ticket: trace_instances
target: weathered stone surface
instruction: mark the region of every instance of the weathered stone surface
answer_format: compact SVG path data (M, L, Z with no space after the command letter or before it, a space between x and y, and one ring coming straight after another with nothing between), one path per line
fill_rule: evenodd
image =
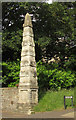
M38 89L31 89L31 92L32 96L31 94L32 98L32 104L37 104L38 102Z
M25 67L21 67L20 76L20 77L23 76L28 77L26 76L32 77L36 77L37 76L36 72L36 68L35 67L27 66Z
M32 108L34 105L38 103L38 87L37 78L36 69L35 54L35 47L34 40L33 36L34 37L33 33L32 26L31 18L28 13L27 13L25 17L25 19L23 27L24 27L23 30L23 40L22 45L21 58L21 62L20 67L21 65L20 71L20 75L19 90L19 97L18 106L18 110L21 110L22 111L25 105L25 111L27 111L27 114L31 114Z
M23 46L28 46L26 45L32 46L36 47L35 46L33 37L29 36L27 36L23 37L22 47Z
M32 27L31 17L30 16L28 12L25 17L25 19L23 27L28 27L26 26Z
M21 66L27 66L25 65L29 66L29 65L33 67L34 66L36 66L36 62L33 60L29 61L28 59L25 61L21 62Z
M19 98L18 94L19 96L18 92L19 92L18 88L14 87L15 88L11 87L13 88L1 88L0 89L2 89L2 97L1 95L2 99L2 109L3 111L7 111L10 112L8 111L16 112L17 110L17 103L19 99Z
M30 90L30 87L28 88L22 86L18 91L18 88L13 87L11 88L0 88L0 91L2 91L2 95L1 96L2 100L1 104L2 102L2 106L1 110L11 112L9 111L13 112L17 112L21 113L19 112L23 113L23 112L27 114L31 114L32 110L32 105L33 107L36 103L37 105L38 100L37 102L38 99L37 98L38 93L37 95L38 89L35 88L35 90L31 88ZM18 97L19 93L18 95L19 90L21 90L20 94L22 98L22 101L19 101L22 103L18 103L19 99L19 95ZM26 93L26 95L28 99L26 99L25 95Z
M35 61L35 57L33 56L22 56L21 58L21 65L24 66L22 64L29 65L31 66L33 61L35 64L36 62Z
M25 103L29 104L31 99L30 97L31 93L30 94L30 89L22 90L24 89L19 89L19 94L20 92L19 97L22 99L19 99L19 103Z
M28 25L27 27L24 27L23 32L23 37L26 36L34 37L32 36L34 36L33 33L32 27L31 29Z
M36 104L38 103L38 89L34 88L35 89L29 89L31 88L24 89L20 88L19 90L21 99L19 99L19 103L25 103L26 105L29 104L33 104L31 103Z
M18 103L17 106L18 112L25 113L29 115L30 115L32 111L31 107L32 105L25 103ZM24 111L23 112L23 110L24 110Z
M32 46L26 45L28 46L23 46L21 54L21 56L35 56L35 50L33 46Z
M37 79L37 77L33 78L35 77L21 77L21 80L19 84L20 88L21 86L25 86L27 88L38 88ZM22 87L22 89L23 89L23 88ZM25 88L24 87L24 89L25 89Z

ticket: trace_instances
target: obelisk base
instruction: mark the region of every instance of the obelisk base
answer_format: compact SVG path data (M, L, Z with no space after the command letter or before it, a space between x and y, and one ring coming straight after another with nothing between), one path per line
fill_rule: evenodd
M29 115L33 112L30 104L20 103L18 103L17 106L17 112L21 113L25 113L25 114Z

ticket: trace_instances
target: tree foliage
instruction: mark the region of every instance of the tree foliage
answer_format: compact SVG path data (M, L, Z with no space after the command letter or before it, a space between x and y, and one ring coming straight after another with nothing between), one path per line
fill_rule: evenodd
M16 69L14 67L16 61L21 58L21 52L22 34L23 28L22 28L24 21L24 17L27 12L29 12L32 16L33 14L32 21L33 25L34 37L36 48L35 46L36 54L36 59L37 63L38 61L43 59L48 63L52 58L56 59L57 57L59 58L59 62L56 64L54 64L55 66L54 68L55 70L57 65L61 68L61 73L59 74L63 74L63 70L62 72L63 69L74 72L75 70L76 72L76 55L75 57L76 49L76 44L74 27L76 27L75 16L75 6L76 2L66 2L58 3L60 2L55 2L51 4L46 3L28 2L3 2L2 5L2 27L3 31L2 48L2 57L5 65L3 65L3 79L4 84L7 84L8 84L10 79L10 75L9 72L6 72L5 69L6 68L10 65L9 64L13 66L12 69L11 76L13 77L12 80L15 80L13 75L12 73L14 70L15 69L15 73L13 74L16 74ZM49 86L48 78L46 77L44 77L45 80L43 81L46 81L46 86ZM45 74L48 74L45 69L44 66L42 66L42 70L44 67L45 72L43 74L44 76L48 76ZM72 74L70 74L68 75L66 71L64 71L64 73L68 76ZM56 77L57 77L60 71L58 71L58 74L56 71ZM40 72L38 80L39 79L41 80L40 76ZM19 79L20 78L16 79L18 81ZM8 82L5 83L4 81L6 81ZM50 67L50 70L52 73L51 69ZM7 76L8 76L8 80L7 80ZM52 65L52 63L49 64ZM9 66L8 70L10 68Z
M17 61L17 62L12 61L14 62L3 62L2 65L2 86L7 87L11 87L16 86L17 83L19 83L19 79L20 67L20 62L18 58Z
M31 14L33 14L33 26L35 37L35 41L37 45L36 53L40 47L41 51L42 49L42 53L41 57L37 56L38 54L36 56L37 62L39 59L37 58L47 57L45 58L50 59L55 55L59 56L61 60L64 60L65 56L70 56L71 52L71 48L75 50L75 43L76 43L74 35L74 20L75 16L74 9L74 3L58 3L56 2L52 4L42 3L32 3L24 2L26 3L19 2L21 3L3 3L3 41L3 60L9 59L14 60L15 60L14 53L17 58L20 56L21 47L22 37L22 27L24 19L25 14L28 12ZM5 54L11 50L13 52L11 57L10 51L9 56L5 57ZM60 37L63 40L59 40ZM44 9L44 13L43 11Z

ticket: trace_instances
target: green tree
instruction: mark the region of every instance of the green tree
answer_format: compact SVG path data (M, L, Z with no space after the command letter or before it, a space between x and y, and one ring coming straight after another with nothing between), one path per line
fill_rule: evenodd
M3 27L2 52L3 61L16 61L16 60L21 58L21 50L22 34L23 28L22 28L24 21L24 17L27 12L34 15L33 16L32 22L33 24L34 36L36 47L36 61L38 61L45 57L47 63L51 58L59 57L60 59L59 67L60 66L62 70L62 68L69 69L69 68L74 71L76 70L76 59L75 55L76 51L76 45L74 28L76 24L75 19L75 6L76 2L72 3L72 2L67 3L61 2L63 3L54 2L53 4L32 2L9 2L7 2L2 3L3 15L2 19L3 23L2 22ZM67 62L64 61L66 60ZM66 58L67 56L67 60Z
M19 79L20 67L20 62L18 58L17 61L17 62L12 61L14 62L3 62L2 65L2 86L5 87L11 87L15 86L17 86L15 85L19 83Z
M22 26L24 19L24 15L28 12L31 14L33 14L33 19L34 17L35 21L33 21L33 26L35 37L35 41L38 47L37 46L36 52L41 46L42 52L42 56L44 57L46 56L48 60L52 58L50 57L56 55L60 57L61 60L64 60L65 57L63 56L66 56L66 53L69 57L71 49L68 49L75 45L74 28L74 19L75 15L74 10L74 4L76 3L58 3L56 2L52 4L42 3L29 3L25 2L27 3L3 3L3 60L9 58L5 58L5 53L7 52L12 48L13 53L12 56L13 54L12 60L14 57L14 53L20 53L16 56L18 57L20 54L21 49L22 33ZM62 42L57 38L60 38L65 39ZM46 48L44 51L44 47L46 46ZM47 53L47 57L45 54L45 53ZM7 57L11 58L11 56L9 56ZM17 37L18 39L18 40L16 39ZM10 43L10 44L7 43L11 42ZM15 44L12 43L16 42L15 43ZM45 45L43 43L44 41ZM12 44L14 45L9 45ZM43 11L44 9L44 13ZM9 50L7 50L8 48ZM10 55L10 53L8 54ZM8 42L5 42L6 41ZM63 47L60 47L61 46Z

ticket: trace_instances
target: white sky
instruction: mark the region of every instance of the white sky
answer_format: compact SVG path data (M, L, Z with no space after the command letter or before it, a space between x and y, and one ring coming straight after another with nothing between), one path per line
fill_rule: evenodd
M52 2L52 0L47 0L47 3L51 4Z

